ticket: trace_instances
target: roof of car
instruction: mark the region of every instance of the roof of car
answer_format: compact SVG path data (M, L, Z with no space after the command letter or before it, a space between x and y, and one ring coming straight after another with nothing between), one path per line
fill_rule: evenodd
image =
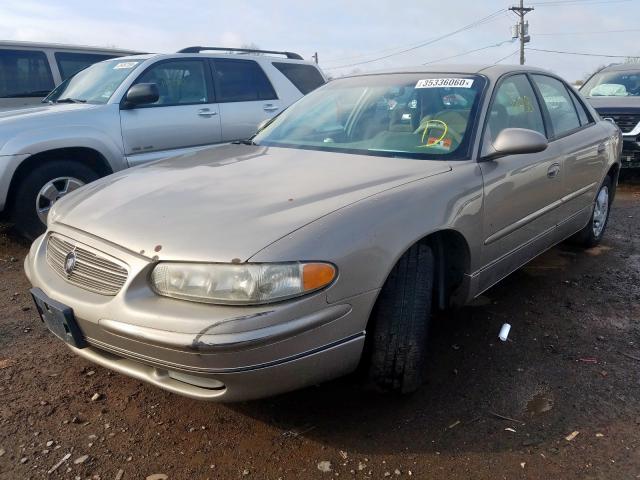
M54 43L39 42L21 41L0 40L0 48L47 48L65 50L72 50L104 52L108 52L126 54L136 54L137 52L131 50L103 47L80 45L74 45Z
M266 59L269 61L274 61L286 63L307 64L311 64L316 65L310 60L303 60L287 58L283 56L260 54L238 53L214 53L204 52L202 53L157 53L149 54L129 55L119 58L119 60L137 60L160 59L167 59L187 57L191 58L195 57L218 58L229 58L255 60Z
M624 63L620 64L612 64L600 70L601 72L612 71L640 71L640 64L631 64Z
M529 72L529 71L545 73L549 73L548 71L537 67L514 65L499 65L465 64L436 64L426 66L422 65L411 67L407 67L379 70L370 72L355 74L353 76L382 74L405 73L442 73L477 74L481 73L492 79L497 78L506 73L517 71Z

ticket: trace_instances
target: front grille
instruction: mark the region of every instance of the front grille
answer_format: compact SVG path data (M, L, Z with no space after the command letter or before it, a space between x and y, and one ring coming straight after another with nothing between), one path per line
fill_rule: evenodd
M616 124L624 134L632 131L636 127L640 121L640 113L636 114L608 113L602 112L600 114L602 118L609 118L613 119Z
M46 257L48 263L52 269L70 283L81 288L99 294L112 296L118 293L127 279L128 272L124 264L103 253L56 234L51 234L48 239ZM70 274L66 274L64 266L66 257L71 251L75 253L76 259L75 266Z
M627 168L631 167L635 168L640 167L640 150L623 150L621 154L621 163L623 168Z

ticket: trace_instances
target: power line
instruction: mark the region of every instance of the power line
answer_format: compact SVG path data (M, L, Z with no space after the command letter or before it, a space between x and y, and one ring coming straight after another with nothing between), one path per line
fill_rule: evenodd
M495 62L494 63L493 65L496 65L510 57L518 53L519 53L519 48L508 55L504 57L501 58Z
M337 58L328 60L329 63L335 63L349 60L353 60L370 57L379 54L385 54L389 52L393 52L400 49L406 48L406 45L398 45L394 47L371 51L365 54L361 54L344 57ZM480 24L484 25L499 19L501 15L497 15L491 14L492 18L488 19ZM503 9L502 14L508 18L510 12L505 9ZM340 67L322 67L325 69L338 68ZM495 14L500 13L498 12L494 12Z
M527 47L527 50L537 51L541 52L552 53L573 55L582 56L598 57L617 58L623 58L636 57L639 55L620 55L600 54L596 54L581 52L574 52L554 50L533 48L531 47Z
M369 60L331 67L325 67L324 70L332 70L351 67L371 63L404 53L429 45L459 33L470 29L492 20L493 18L502 14L507 9L500 9L500 10L451 32L445 34L405 49Z
M440 58L439 59L430 61L423 63L423 65L427 65L440 62L446 60L463 56L476 52L492 48L498 47L507 43L513 43L513 40L508 40L498 43L489 45L471 50L458 54Z
M564 6L587 5L595 5L610 4L628 2L632 0L563 0L551 0L544 2L535 2L531 4L534 6Z
M598 34L621 33L636 32L640 32L640 29L624 29L622 30L608 30L594 31L572 32L550 32L536 33L535 36L552 36L575 35L585 35Z

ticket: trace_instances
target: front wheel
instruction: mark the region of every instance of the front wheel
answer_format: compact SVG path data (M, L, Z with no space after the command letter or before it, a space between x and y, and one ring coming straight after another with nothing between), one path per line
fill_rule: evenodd
M612 184L611 177L607 176L599 188L594 204L590 220L584 228L572 238L575 242L586 248L590 248L599 244L603 237L607 226L611 207L612 189Z
M47 215L52 206L61 198L72 191L98 178L97 173L87 166L76 162L61 160L52 160L40 165L25 176L17 186L13 200L12 219L17 231L30 240L34 239L45 231Z
M369 379L379 390L391 392L409 393L418 389L424 381L426 371L427 337L432 305L434 260L431 248L424 244L415 244L400 259L391 272L381 291L370 321L372 325L372 335L369 346L371 353L369 368Z

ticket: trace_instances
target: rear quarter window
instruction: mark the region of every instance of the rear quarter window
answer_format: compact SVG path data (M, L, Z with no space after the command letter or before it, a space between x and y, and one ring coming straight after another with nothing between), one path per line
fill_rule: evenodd
M326 82L318 70L318 69L311 65L281 62L273 62L273 66L281 72L302 94L306 94L324 84Z
M273 100L278 98L274 89L266 75L260 66L255 61L249 60L223 59L216 59L213 61L214 69L214 77L218 102L236 102L266 100Z
M0 97L43 97L55 87L50 68L46 56L43 51L19 50L0 50Z

